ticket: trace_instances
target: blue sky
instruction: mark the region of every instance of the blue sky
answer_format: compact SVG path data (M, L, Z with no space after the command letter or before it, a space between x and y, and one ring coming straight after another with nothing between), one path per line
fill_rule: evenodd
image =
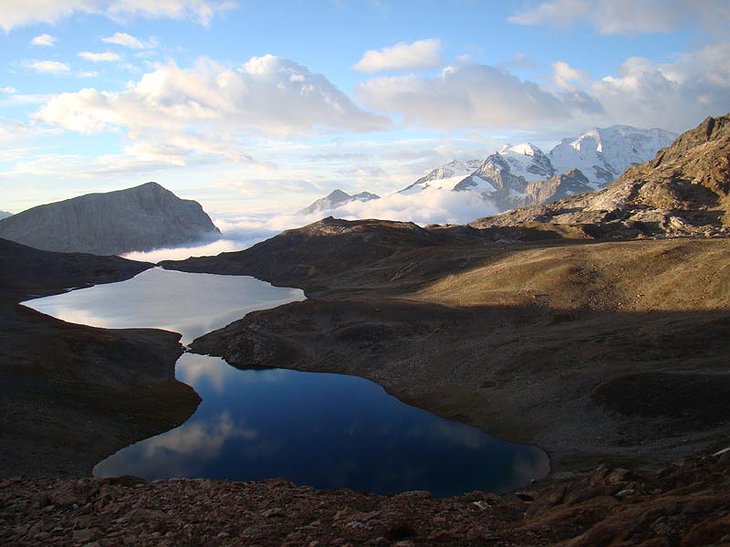
M384 194L400 189L435 166L453 159L483 158L504 143L532 142L544 147L594 126L621 124L684 131L708 116L730 111L730 3L726 0L619 0L427 1L65 0L0 0L0 210L17 212L28 207L90 192L126 188L154 179L183 197L198 199L215 217L293 212L335 188Z

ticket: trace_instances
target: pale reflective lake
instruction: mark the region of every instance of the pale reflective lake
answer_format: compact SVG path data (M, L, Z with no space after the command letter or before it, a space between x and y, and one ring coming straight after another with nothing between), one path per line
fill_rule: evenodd
M504 442L487 435L477 429L437 417L429 412L405 405L368 380L351 376L299 372L287 370L237 370L220 359L186 353L177 361L176 373L178 379L194 387L203 400L193 416L178 428L123 449L95 466L96 476L136 475L146 478L199 477L250 480L278 477L319 488L345 488L380 493L425 489L440 497L475 490L500 491L516 488L549 472L546 454L534 447ZM277 288L249 277L191 274L153 269L124 282L98 286L26 302L27 306L65 320L105 327L160 327L182 333L184 343L237 319L253 309L262 309L305 298L300 290Z

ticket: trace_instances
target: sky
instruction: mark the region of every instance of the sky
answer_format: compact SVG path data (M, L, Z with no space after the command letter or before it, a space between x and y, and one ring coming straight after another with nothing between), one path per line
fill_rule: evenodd
M232 230L261 227L252 219L279 218L269 229L295 223L290 214L337 188L350 192L370 191L384 196L397 191L437 166L455 159L483 158L506 143L531 142L545 149L588 128L624 124L682 132L708 117L730 111L730 0L546 0L491 1L485 0L267 0L0 0L0 210L16 213L32 206L89 193L123 189L154 180L184 198L195 199L223 226ZM442 198L414 198L400 205L439 218Z

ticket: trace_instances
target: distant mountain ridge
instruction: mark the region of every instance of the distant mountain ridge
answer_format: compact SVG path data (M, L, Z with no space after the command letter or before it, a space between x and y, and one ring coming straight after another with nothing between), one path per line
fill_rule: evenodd
M328 195L315 201L311 204L297 213L298 214L306 215L318 212L328 211L345 205L354 201L369 201L375 199L380 199L380 196L367 192L361 192L357 194L351 195L339 189L336 189Z
M180 245L218 236L220 233L197 201L181 199L154 181L133 188L105 193L89 194L59 202L35 207L0 220L0 237L39 249L60 252L82 252L100 255L110 255Z
M560 193L552 177L575 169L586 179L579 185L573 184L574 190L595 191L608 185L630 166L648 161L662 148L669 146L677 138L676 134L660 129L641 129L623 125L606 128L592 128L578 136L564 139L546 155L537 146L527 143L514 146L507 146L488 156L481 166L453 188L456 191L475 191L496 204L501 211L538 203L547 203L567 196ZM535 196L542 196L542 201L535 202ZM571 173L570 180L575 179L575 173Z
M6 218L12 216L12 213L7 212L3 211L0 211L0 219Z
M578 193L596 191L610 184L630 166L648 161L661 149L671 145L678 135L658 128L644 129L623 125L617 125L606 128L592 128L576 136L563 139L546 154L536 145L529 143L506 145L483 160L453 160L434 169L396 193L404 195L413 195L428 189L462 192L467 191L477 193L484 199L494 203L501 212L519 207L552 202ZM300 212L322 212L334 210L346 202L330 199L333 194L319 200Z
M661 129L639 129L624 125L617 125L605 129L593 128L574 138L564 139L550 151L549 157L557 172L563 172L570 168L577 168L597 188L604 187L618 177L631 165L644 163L652 158L660 149L671 145L678 135Z
M419 192L428 188L435 188L451 190L466 176L479 168L482 162L481 160L470 160L466 161L454 160L436 168L407 187L399 191L398 193L407 195Z

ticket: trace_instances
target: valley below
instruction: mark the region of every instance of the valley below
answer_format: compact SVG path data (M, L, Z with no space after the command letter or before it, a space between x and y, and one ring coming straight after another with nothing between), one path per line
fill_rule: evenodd
M730 394L730 378L727 373L730 273L730 243L727 239L608 242L555 241L546 243L484 244L476 234L430 232L407 224L326 220L305 229L289 232L242 253L163 264L184 270L255 275L277 284L302 287L310 299L250 315L222 329L195 340L193 351L221 356L236 367L280 367L361 375L380 384L403 401L470 424L498 437L538 445L549 452L555 470L587 468L601 461L643 463L687 456L695 451L730 439L724 404ZM361 243L382 230L377 244ZM328 255L324 248L351 247L351 254L341 248ZM293 252L281 253L281 246L289 246ZM268 269L275 262L276 275Z

